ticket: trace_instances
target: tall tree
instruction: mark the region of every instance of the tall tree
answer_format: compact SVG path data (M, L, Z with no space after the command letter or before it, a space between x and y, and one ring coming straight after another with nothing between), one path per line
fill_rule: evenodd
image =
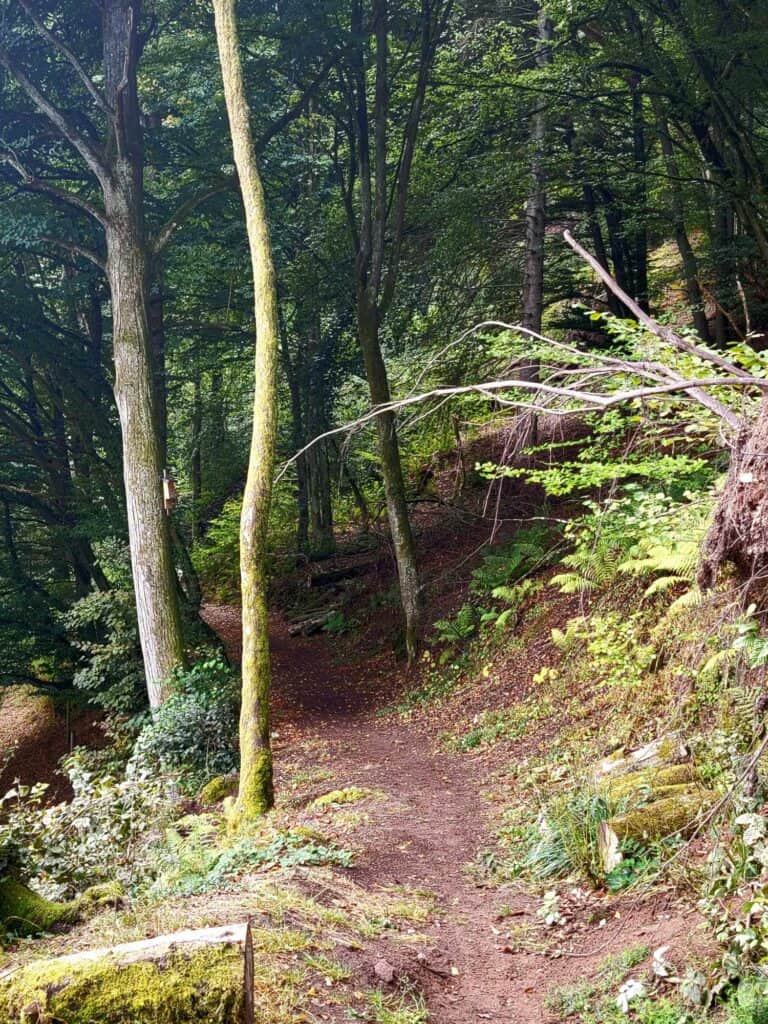
M235 812L245 822L267 811L273 804L273 776L269 714L270 670L266 565L268 516L271 498L277 419L277 375L279 339L277 290L264 192L256 160L238 40L235 0L213 0L218 48L233 150L243 200L253 276L256 340L252 440L241 518L240 545L243 639L242 670L242 703L240 721L240 780Z
M340 83L333 161L342 193L354 250L355 286L358 334L372 403L377 406L391 401L390 384L381 344L381 329L394 298L405 234L408 198L420 124L435 55L452 8L452 0L422 0L415 11L401 3L392 11L389 0L371 0L370 7L361 0L353 0L349 28L349 44ZM417 655L423 602L394 414L388 411L377 416L378 448L405 623L405 643L409 661ZM400 116L394 120L392 96L397 95ZM345 142L346 160L341 153Z
M161 484L163 466L156 418L149 310L149 282L153 247L145 226L143 136L136 72L145 39L140 33L141 0L105 0L102 9L101 68L103 89L63 37L35 12L29 0L17 0L49 52L42 65L52 56L59 76L65 63L102 124L101 140L97 142L89 115L74 116L31 76L26 66L7 45L0 45L0 62L36 109L80 159L79 175L85 169L89 178L89 189L78 192L52 184L46 177L33 173L12 153L6 155L25 186L87 215L103 232L106 256L64 240L63 247L98 264L106 274L111 294L115 397L121 424L123 444L123 467L132 568L140 636L150 703L156 707L166 696L164 682L184 659L182 627ZM101 194L101 205L89 195L94 180Z
M544 295L544 250L546 226L546 171L547 103L546 96L539 92L536 99L536 105L531 114L530 143L531 189L525 210L525 240L521 322L523 326L537 332L541 332ZM537 10L535 37L535 66L540 71L550 65L553 34L553 23L542 3Z

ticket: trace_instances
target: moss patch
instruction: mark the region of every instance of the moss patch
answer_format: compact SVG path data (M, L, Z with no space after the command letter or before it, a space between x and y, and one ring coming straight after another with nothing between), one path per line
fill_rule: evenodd
M226 798L236 795L238 786L238 780L236 776L217 776L210 780L201 790L198 796L198 802L203 806L212 806L222 801Z
M367 798L372 795L370 790L354 786L332 791L317 798L309 805L309 810L321 810L330 807L359 802Z

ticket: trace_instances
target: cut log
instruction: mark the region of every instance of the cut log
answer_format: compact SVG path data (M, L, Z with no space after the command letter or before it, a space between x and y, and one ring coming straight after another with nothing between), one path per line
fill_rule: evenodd
M322 613L305 618L296 622L288 628L288 632L289 636L310 636L314 635L322 630L337 612L341 610L341 605L337 604L329 607Z
M690 750L678 734L671 734L653 741L645 746L629 752L622 748L601 761L593 772L593 782L598 785L608 776L614 777L652 768L659 768L688 761L690 757Z
M38 961L0 974L0 1019L9 1023L61 1021L73 1024L139 1024L179 1024L254 1024L252 939L248 922L225 926L183 931L147 940Z
M605 872L613 870L622 860L620 845L623 840L630 839L640 843L649 843L675 834L688 835L695 829L700 813L715 803L718 794L696 786L686 786L682 791L612 818L600 824L598 840L602 865Z
M696 772L692 763L688 762L669 766L645 768L615 777L611 775L601 780L597 786L598 792L612 807L641 799L647 803L675 794L669 790L680 792L679 787L684 787L694 782L696 778Z
M365 575L371 571L371 565L368 564L364 565L355 565L345 568L315 574L310 576L308 581L310 587L323 587L339 583L348 579L358 578Z

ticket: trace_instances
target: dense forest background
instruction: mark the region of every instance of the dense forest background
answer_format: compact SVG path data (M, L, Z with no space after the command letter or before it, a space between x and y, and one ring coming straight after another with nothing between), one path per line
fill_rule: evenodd
M766 15L761 4L679 3L636 4L398 4L246 5L240 13L254 128L268 198L279 284L281 351L279 460L290 457L313 437L359 416L367 407L358 287L366 258L380 266L376 318L393 394L479 380L526 359L526 342L459 336L483 319L518 322L605 349L605 332L574 304L624 317L627 312L613 294L596 291L588 270L563 243L562 229L572 229L642 308L696 332L707 344L760 350L766 298L764 67ZM102 34L93 11L78 4L43 11L12 2L4 10L2 100L3 370L0 390L3 678L69 685L82 638L108 610L98 595L127 585L121 553L127 538L112 354L113 331L100 188L86 154L104 132ZM238 579L218 547L236 544L236 505L247 462L252 361L251 298L241 209L233 175L210 12L203 4L134 9L139 117L137 167L144 183L131 200L144 227L160 442L181 497L172 519L176 566L190 602L199 601L191 564L222 595L232 595ZM277 489L272 540L276 554L327 554L350 521L378 522L384 493L371 428L322 441L293 463ZM447 411L399 439L412 487L428 467L430 455L456 430ZM364 195L385 206L374 255L360 253ZM381 95L360 98L361 77L374 75L377 52L388 62ZM35 95L58 110L63 126L44 114Z

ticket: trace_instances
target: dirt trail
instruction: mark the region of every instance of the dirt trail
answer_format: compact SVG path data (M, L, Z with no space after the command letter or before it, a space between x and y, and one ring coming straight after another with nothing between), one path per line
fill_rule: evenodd
M348 662L354 647L329 637L290 638L282 620L275 616L272 627L277 772L283 751L286 758L323 743L324 762L333 768L335 786L363 785L387 796L372 803L366 823L355 835L365 844L353 877L365 887L399 885L436 894L438 919L428 929L428 948L391 947L388 957L398 972L416 977L424 990L433 1024L471 1024L489 1020L505 1024L530 1024L558 1020L545 1009L545 996L554 986L586 977L608 952L642 941L653 947L679 941L687 928L685 919L659 896L632 911L631 920L609 914L607 926L597 933L593 927L569 940L570 953L557 960L540 951L522 952L507 943L506 930L526 925L539 934L538 902L520 887L484 888L477 885L467 869L488 841L482 765L473 758L440 752L428 727L375 713L403 686L403 670L388 653ZM206 617L235 657L239 654L239 610L208 605ZM503 904L507 920L498 919Z
M431 944L419 960L417 951L404 950L393 967L417 975L426 992L435 1024L472 1024L476 1021L525 1022L541 1021L541 1012L533 1003L526 1013L526 996L512 983L516 968L509 956L500 951L500 940L492 928L502 898L475 885L466 870L485 841L485 806L480 793L481 781L466 759L434 751L434 738L413 724L376 715L375 708L386 702L387 688L401 682L401 670L388 655L345 668L334 663L333 641L326 638L290 638L280 618L274 617L272 627L276 729L279 747L285 745L292 753L317 738L327 744L326 756L340 786L358 785L382 792L387 798L374 803L362 835L365 847L353 876L361 885L372 887L395 884L435 893L442 918L429 932ZM220 633L233 657L239 655L239 610L208 605L205 618ZM516 910L530 910L524 899Z

